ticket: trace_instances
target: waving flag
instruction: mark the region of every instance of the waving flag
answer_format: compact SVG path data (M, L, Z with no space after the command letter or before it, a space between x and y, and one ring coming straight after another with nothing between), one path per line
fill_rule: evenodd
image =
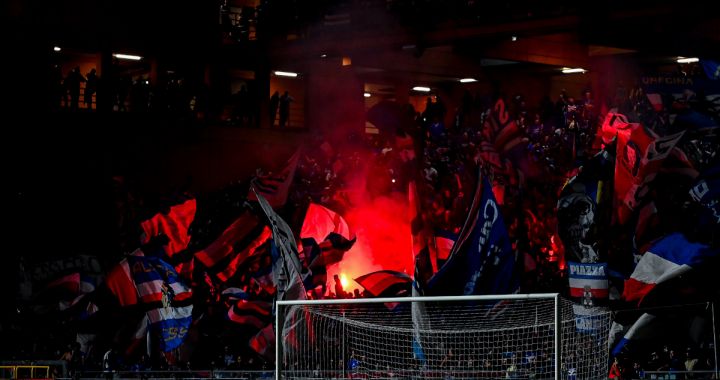
M160 337L159 345L162 350L166 352L178 347L184 340L192 320L192 293L189 287L181 282L174 267L157 257L145 256L141 250L137 250L120 262L111 272L106 279L106 283L111 292L117 296L119 303L123 306L139 304L146 310L146 316L150 332Z
M229 287L222 291L221 295L229 300L248 300L249 298L249 294L242 289L235 287Z
M170 257L179 252L187 248L190 241L189 228L195 217L197 203L195 199L189 199L181 204L172 206L167 214L161 213L156 214L151 218L142 222L141 225L144 235L141 244L147 244L151 238L161 235L165 235L168 239L168 243L165 247L166 254Z
M240 324L253 326L258 329L260 329L267 325L271 320L272 303L268 302L240 300L228 310L227 316L230 321Z
M437 258L438 268L441 268L444 263L446 262L450 255L451 250L457 239L457 234L445 230L437 229L436 228L434 236L434 243L433 248L436 252L435 257Z
M628 135L641 124L635 123L630 123L625 115L609 112L606 116L598 133L601 137L603 142L607 144L611 143L614 138L619 135Z
M298 149L290 158L283 168L277 173L271 173L257 176L253 181L253 186L256 190L251 189L248 194L248 199L254 201L258 200L257 194L261 194L272 208L277 209L285 205L300 157L300 150Z
M261 356L265 359L270 360L274 359L275 351L275 334L272 322L262 329L250 339L249 344L251 348Z
M341 215L321 205L310 203L306 212L300 234L301 239L312 238L317 242L322 242L332 233L339 235L348 240L354 240L347 223Z
M720 65L717 61L707 60L702 59L701 62L702 67L706 74L709 79L713 79L715 80L720 79Z
M720 248L711 248L703 244L688 241L681 233L673 233L658 241L642 256L630 278L626 280L623 296L626 301L642 303L643 299L658 285L685 274L696 268L703 266L705 262L720 256Z
M306 286L312 288L317 285L326 283L326 266L342 261L344 254L355 244L355 237L351 234L349 226L342 216L323 206L311 203L306 213L300 234L303 250L302 255L305 266L310 270L311 274L306 280Z
M720 225L720 160L716 160L715 164L703 172L693 187L690 192L692 199L703 207L703 211L700 217L701 219L700 223L703 223L709 226L713 225L717 226Z
M378 297L388 296L389 297L396 296L401 293L409 294L412 280L407 274L400 272L389 270L379 270L356 278L355 281L359 284L372 295Z
M215 275L220 281L225 282L237 272L238 268L244 261L258 253L261 246L271 238L271 230L261 222L250 210L246 211L237 219L209 246L195 254L196 259L208 268L208 272Z
M607 301L608 297L608 274L607 263L580 263L567 261L568 271L568 275L570 292L570 296L575 299L579 303L586 306L590 306Z
M479 182L468 219L461 232L459 240L455 245L446 264L430 279L426 291L426 295L506 294L514 292L519 287L519 281L515 269L515 259L501 212L496 202L489 181L479 173Z
M270 249L272 261L272 267L273 279L276 285L277 293L277 299L282 300L289 299L294 300L307 298L307 294L304 287L301 275L302 269L299 259L299 254L292 230L282 218L276 214L269 203L251 185L251 190L257 198L262 212L265 216L272 232L272 238L270 241Z
M646 185L655 178L664 160L671 152L684 133L683 132L661 137L645 127L639 127L632 130L631 134L618 134L617 157L615 169L615 194L617 218L620 224L624 225L628 221L633 210L635 210L647 192Z

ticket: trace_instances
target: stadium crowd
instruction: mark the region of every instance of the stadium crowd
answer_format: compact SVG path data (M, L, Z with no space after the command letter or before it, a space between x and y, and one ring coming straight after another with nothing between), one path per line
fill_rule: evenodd
M284 213L292 225L298 225L298 211L311 202L323 205L341 214L353 206L347 191L360 172L366 175L366 191L373 196L405 192L410 182L417 181L424 220L435 229L457 234L462 226L476 181L474 169L479 165L490 180L503 212L513 246L523 256L522 292L567 292L563 254L557 231L556 207L561 188L575 168L587 162L601 147L597 132L601 121L597 102L589 89L577 99L563 92L554 103L549 96L539 105L526 105L522 95L513 96L507 107L515 129L511 147L494 139L490 98L466 93L449 126L441 99L430 100L422 113L405 107L406 120L394 130L375 136L351 136L336 147L318 136L300 160ZM125 356L110 340L83 347L75 340L82 321L58 319L50 328L50 335L30 340L16 351L16 359L40 359L55 358L66 361L72 375L88 370L186 370L197 369L265 370L271 367L266 359L246 347L247 331L224 333L210 322L224 320L224 311L232 304L213 291L213 283L195 279L193 286L197 312L205 312L208 317L198 325L198 333L203 335L192 359L182 362L179 355L150 363L146 355ZM669 345L617 357L611 367L610 378L641 379L643 371L666 370L705 370L714 368L711 346L704 343L681 351ZM207 245L242 210L249 182L241 181L202 198L202 213L195 218L189 250L196 250ZM134 192L123 178L117 178L119 215L124 215L118 228L128 238L123 248L130 250L136 243L137 232L132 224L152 214L154 210L176 203L188 195L182 192L168 199L151 201ZM545 364L546 353L538 353L529 361L525 353L517 352L491 363L469 363L472 358L452 358L457 364L447 364L459 368L480 366L494 373L503 373L505 378L514 378L516 374L537 371ZM657 117L639 88L629 92L619 88L617 97L604 101L620 112L631 114L652 128L670 128L667 122ZM685 150L697 161L708 160L707 153L712 147L706 139L687 140ZM369 296L359 290L348 292L336 285L314 297L355 298ZM271 300L273 296L256 283L242 280L245 292L259 294L262 299ZM43 320L39 316L36 320L17 321L15 334L21 334L20 324ZM510 160L508 151L528 160ZM301 369L315 370L311 362ZM207 304L198 308L198 299ZM336 363L341 369L346 363Z

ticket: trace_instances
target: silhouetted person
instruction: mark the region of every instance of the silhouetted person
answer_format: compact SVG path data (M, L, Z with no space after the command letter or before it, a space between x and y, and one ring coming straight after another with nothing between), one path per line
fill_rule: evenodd
M345 298L345 294L343 286L341 281L338 275L336 273L334 276L335 287L334 285L336 296L338 298Z
M284 128L288 122L289 116L290 103L294 100L290 95L288 91L285 91L283 95L280 97L279 108L279 124L280 128Z
M84 95L84 102L87 109L92 109L92 98L97 89L97 84L98 78L94 67L87 75L85 88Z
M67 91L64 85L63 77L62 72L62 67L59 65L54 65L52 70L51 77L52 82L51 85L52 97L51 102L51 106L53 110L58 110L64 106L67 107L68 100L67 97Z
M68 75L65 79L64 83L67 90L70 96L70 110L78 110L80 91L80 82L86 82L86 79L81 75L79 66L76 66Z
M279 92L275 91L271 97L269 103L269 109L270 123L271 127L274 126L275 122L276 115L277 113L280 100Z

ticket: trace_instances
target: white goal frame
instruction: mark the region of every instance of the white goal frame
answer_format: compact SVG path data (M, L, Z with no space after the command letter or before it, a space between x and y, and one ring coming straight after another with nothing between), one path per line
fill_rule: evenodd
M539 299L554 299L554 380L561 380L561 335L562 331L561 308L561 299L559 293L538 293L536 294L479 295L453 296L415 297L380 298L334 299L308 300L277 300L275 307L275 324L276 328L275 341L275 379L280 380L282 369L282 334L277 332L284 323L284 311L283 306L306 305L327 305L360 304L397 303L422 302L456 302L522 300Z

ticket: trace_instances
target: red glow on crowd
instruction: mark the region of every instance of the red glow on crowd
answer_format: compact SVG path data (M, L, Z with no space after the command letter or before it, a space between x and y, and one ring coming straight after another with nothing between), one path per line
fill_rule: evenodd
M352 280L358 277L379 270L394 270L408 273L412 273L412 258L410 225L407 219L407 204L403 198L404 194L398 194L391 197L382 196L372 200L368 200L349 210L345 216L346 220L356 234L357 241L351 250L347 252L341 262L328 267L328 278L331 282L335 274L346 275L349 281L347 286L343 285L346 291L352 291L360 286ZM327 288L331 289L334 284L330 283Z

